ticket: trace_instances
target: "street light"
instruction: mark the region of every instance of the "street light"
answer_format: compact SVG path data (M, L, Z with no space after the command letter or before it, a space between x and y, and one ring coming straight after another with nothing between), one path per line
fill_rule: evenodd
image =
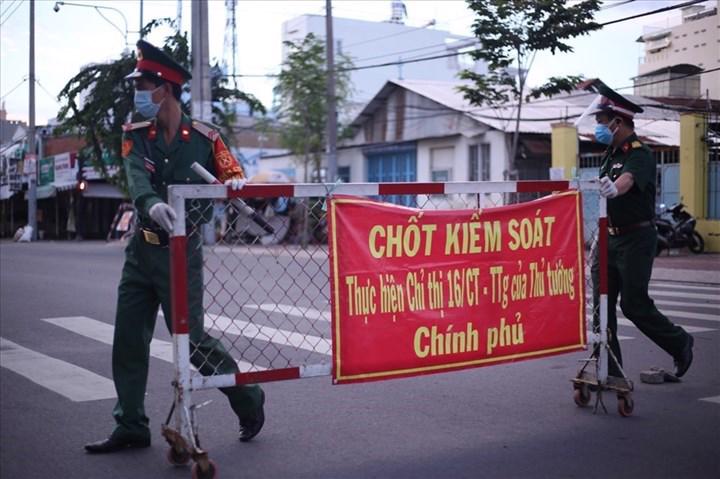
M124 38L126 51L128 48L128 25L126 17L119 9L112 7L88 4L83 4L61 1L56 1L53 9L56 13L60 11L60 6L72 6L94 8L100 16L122 34ZM123 19L125 27L124 26L124 31L112 22L100 11L102 9L116 11Z

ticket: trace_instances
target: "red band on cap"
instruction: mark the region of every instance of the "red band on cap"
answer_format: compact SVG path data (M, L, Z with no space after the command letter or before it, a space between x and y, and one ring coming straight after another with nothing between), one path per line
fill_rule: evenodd
M151 72L156 74L161 78L176 84L181 85L184 83L183 75L177 71L159 63L153 61L151 60L143 59L138 61L136 68L138 70Z

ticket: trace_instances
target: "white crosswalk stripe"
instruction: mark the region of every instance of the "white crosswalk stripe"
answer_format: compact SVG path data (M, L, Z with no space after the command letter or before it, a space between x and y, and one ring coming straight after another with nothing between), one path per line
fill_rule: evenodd
M719 299L717 294L694 293L682 291L671 291L655 289L650 289L649 293L651 297L676 297L688 299L696 299L715 300Z
M308 307L301 307L285 304L265 303L263 304L252 304L244 305L243 308L256 309L271 313L278 312L290 316L312 320L331 321L331 315L330 311L321 311Z
M254 324L247 321L236 319L232 319L225 316L207 313L206 318L210 321L206 321L206 325L216 330L230 334L239 335L253 339L258 339L282 345L294 347L321 354L330 355L332 350L332 346L330 340L312 335L276 328Z
M47 318L42 319L42 320L78 334L109 345L113 345L114 326L88 317L78 316L80 317L69 317ZM171 342L152 338L150 348L150 355L158 359L171 363L173 362L173 350ZM236 361L239 367L242 372L261 369L263 369L244 361Z
M114 385L112 381L98 374L72 364L23 347L4 338L0 338L0 365L16 373L41 386L76 402L116 398Z
M682 327L686 332L691 333L695 333L711 331L715 331L716 329L686 325L682 325ZM629 320L625 318L618 315L618 325L632 327L636 326Z
M227 334L265 341L279 347L288 347L329 356L332 351L331 339L293 330L293 322L298 319L325 325L331 321L330 307L316 309L311 307L289 304L265 302L266 303L242 305L246 313L241 318L233 318L220 314L206 313L206 327ZM85 369L26 348L0 337L0 363L3 367L23 376L74 401L86 401L115 398L115 391L111 380ZM716 326L720 319L720 287L665 284L654 284L651 294L661 311L677 323L691 321L709 322L708 326ZM107 345L113 344L114 325L83 316L43 318L44 322ZM173 361L172 342L153 338L150 345L150 356L169 363ZM252 311L261 311L280 320L284 317L289 321L283 326L276 322L272 327L252 320ZM699 333L718 330L710 327L680 324L689 333ZM237 361L241 371L262 370L267 369L244 361ZM635 327L618 309L618 325L625 327ZM720 404L720 397L708 397L701 400ZM619 340L630 340L636 336L620 335Z
M657 288L667 288L675 290L685 290L708 291L713 291L718 292L718 286L693 285L685 284L679 284L670 282L666 282L650 281L650 289Z

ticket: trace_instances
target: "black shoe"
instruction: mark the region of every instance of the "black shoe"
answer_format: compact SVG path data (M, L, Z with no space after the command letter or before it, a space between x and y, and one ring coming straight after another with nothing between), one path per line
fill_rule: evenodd
M112 436L104 440L93 443L85 444L85 450L89 453L97 454L110 453L128 449L149 448L151 443L150 438L116 438Z
M263 391L261 389L261 401L258 409L254 415L242 418L240 418L240 442L248 442L260 432L265 422L264 407L265 396Z
M674 362L675 366L675 376L678 378L682 377L687 371L692 363L693 357L693 353L692 349L694 344L694 339L692 335L688 335L689 339L680 355L676 357Z

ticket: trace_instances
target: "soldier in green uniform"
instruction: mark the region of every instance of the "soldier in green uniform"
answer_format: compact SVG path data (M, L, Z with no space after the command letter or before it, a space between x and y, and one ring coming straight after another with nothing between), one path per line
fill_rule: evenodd
M131 448L141 448L150 446L149 418L145 415L144 402L148 370L150 346L159 305L162 309L169 330L171 315L170 305L168 232L172 231L174 221L182 221L167 203L167 186L171 184L204 183L189 167L195 160L234 190L244 186L244 175L241 167L229 151L218 132L210 126L194 121L182 113L180 105L181 86L191 77L189 73L161 50L142 40L137 43L138 59L136 70L126 77L135 81L135 108L147 121L125 125L122 152L131 196L139 215L137 233L129 242L119 287L112 358L113 376L118 398L113 414L117 425L108 439L85 445L89 453L106 453ZM210 203L188 210L188 296L190 328L191 360L202 374L235 374L238 370L237 364L219 342L204 331L202 242L197 226L209 219L212 210ZM239 420L241 441L248 441L258 434L264 423L264 393L258 385L222 388Z
M680 327L674 324L657 309L648 291L657 241L657 233L654 223L656 187L656 165L650 149L640 141L634 131L634 115L644 110L602 84L604 90L594 111L596 122L595 138L599 142L608 145L600 170L600 194L607 199L608 239L608 328L610 347L621 366L622 360L617 333L617 321L616 308L619 294L621 311L644 334L674 358L675 374L678 378L684 375L693 360L693 337ZM592 271L595 293L594 297L597 312L599 275L599 263L596 249L593 256ZM614 361L610 360L608 372L611 377L622 377L621 373Z

